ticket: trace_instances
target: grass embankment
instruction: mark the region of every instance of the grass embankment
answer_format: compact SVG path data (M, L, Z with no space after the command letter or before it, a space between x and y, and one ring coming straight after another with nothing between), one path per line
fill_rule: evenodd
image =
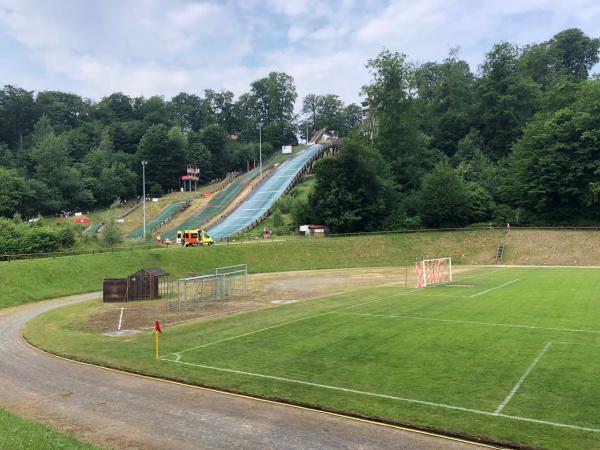
M31 321L24 332L27 338L36 345L65 356L157 376L395 421L543 448L576 450L598 448L600 420L596 412L600 396L598 346L598 310L594 307L599 276L594 269L511 269L485 268L456 276L456 287L436 286L416 292L396 286L358 290L332 297L280 306L230 317L165 327L161 340L162 360L154 359L152 332L114 339L82 330L85 317L103 307L96 301L53 310Z
M600 231L572 230L539 230L513 229L505 236L505 262L511 264L562 265L600 265Z
M160 267L177 277L208 273L216 267L246 263L251 273L312 269L363 267L385 267L413 264L416 258L444 256L452 256L455 263L472 264L492 264L501 233L487 230L466 232L439 232L408 234L298 239L278 242L251 242L240 244L218 245L208 248L162 248L125 252L6 262L0 262L0 307L7 307L39 300L80 293L101 290L103 279L123 277L133 273L141 268Z
M77 450L81 449L90 450L97 449L93 446L79 441L69 435L58 432L47 426L30 420L18 417L1 408L0 409L0 449L23 450L55 449L72 450Z

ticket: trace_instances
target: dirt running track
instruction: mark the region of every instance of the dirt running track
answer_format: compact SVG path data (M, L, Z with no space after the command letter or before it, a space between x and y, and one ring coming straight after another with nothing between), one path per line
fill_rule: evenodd
M297 408L218 393L79 364L44 354L28 346L21 338L21 329L27 321L41 313L65 304L95 298L99 294L90 294L0 311L0 404L19 414L46 422L102 447L152 449L333 449L476 449L473 445L357 421Z

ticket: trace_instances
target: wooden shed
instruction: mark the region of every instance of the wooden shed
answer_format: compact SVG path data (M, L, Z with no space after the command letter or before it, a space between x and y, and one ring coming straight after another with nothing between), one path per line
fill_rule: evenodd
M103 302L124 302L138 300L148 300L160 298L162 289L160 280L170 275L160 268L151 268L149 269L142 269L126 278L122 279L105 279L103 285Z

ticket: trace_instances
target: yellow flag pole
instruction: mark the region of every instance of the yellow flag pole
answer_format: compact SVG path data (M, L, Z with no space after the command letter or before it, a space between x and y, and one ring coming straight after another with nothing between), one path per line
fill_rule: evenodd
M159 359L159 332L157 331L155 331L155 340L156 346L155 344L156 350L156 359Z

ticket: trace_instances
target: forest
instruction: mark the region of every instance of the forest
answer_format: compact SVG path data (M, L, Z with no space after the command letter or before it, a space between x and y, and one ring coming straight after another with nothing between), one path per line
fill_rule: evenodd
M372 81L361 89L370 106L370 115L361 130L344 141L337 157L323 160L317 165L315 187L306 204L296 206L294 216L297 223L324 222L335 232L375 231L425 227L429 228L460 227L472 224L559 225L598 225L600 212L600 78L589 73L599 60L600 39L587 37L580 29L566 29L544 42L519 47L507 42L498 43L490 49L476 74L454 49L443 61L414 65L405 54L385 50L367 63Z
M167 100L159 96L134 98L122 93L115 93L95 102L72 93L53 91L34 92L9 85L0 90L0 216L10 218L16 215L24 218L76 210L90 210L142 195L141 160L147 161L146 172L147 192L154 197L179 188L179 180L188 164L200 168L200 182L204 184L224 177L227 173L252 167L259 159L259 138L262 137L262 157L267 158L283 145L297 144L298 118L294 111L297 95L293 78L284 73L271 72L268 76L251 83L249 92L236 99L231 91L204 90L203 96L183 92ZM334 126L342 137L361 123L359 105L346 105L335 95L314 95L315 110L312 119L302 123L301 128L311 133L318 127Z
M145 98L116 93L95 101L68 92L48 91L33 92L9 84L0 90L0 215L5 217L55 214L65 210L91 210L141 195L141 160L149 161L146 171L148 192L155 196L179 188L179 178L187 164L200 167L203 184L254 164L258 157L259 126L263 144L263 158L322 127L335 130L342 139L339 153L316 164L315 185L307 200L293 206L294 223L324 223L334 232L370 231L425 227L459 227L471 224L574 225L598 224L600 193L600 79L590 73L599 60L600 39L587 36L580 29L567 29L543 42L519 46L504 41L493 46L475 71L454 48L443 61L415 64L403 53L385 50L366 63L372 79L360 92L369 105L369 116L361 123L361 108L355 104L345 104L336 94L309 94L299 101L292 76L276 71L252 83L248 92L236 98L232 92L207 89L201 95L183 92L167 100L159 96Z

